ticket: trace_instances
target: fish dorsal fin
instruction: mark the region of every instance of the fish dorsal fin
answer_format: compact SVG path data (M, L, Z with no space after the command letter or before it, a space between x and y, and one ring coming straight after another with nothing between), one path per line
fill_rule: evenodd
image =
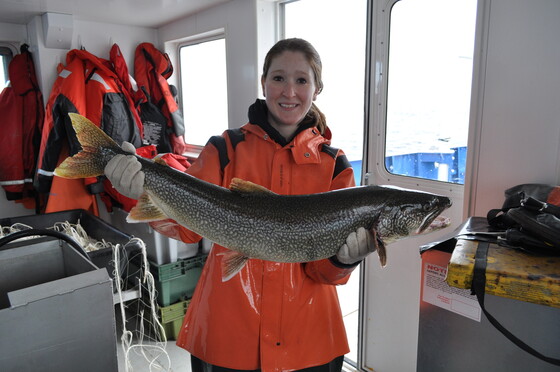
M126 219L128 223L144 222L148 222L164 220L169 218L153 201L150 196L146 192L140 196L136 205L130 210L129 214Z
M154 163L161 165L168 166L170 166L161 158L156 158L154 161Z
M239 272L246 264L249 259L249 257L235 251L230 250L217 254L222 257L222 282L225 282L229 280Z
M276 195L276 194L263 186L254 183L249 181L243 180L239 178L233 178L230 183L230 190L241 193L256 193Z

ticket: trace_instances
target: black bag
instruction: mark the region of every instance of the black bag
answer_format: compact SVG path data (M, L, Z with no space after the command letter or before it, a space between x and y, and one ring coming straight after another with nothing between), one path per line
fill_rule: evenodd
M560 254L560 187L540 184L523 184L511 188L505 191L506 199L501 209L493 209L489 211L487 217L488 223L491 227L505 232L497 239L498 244L522 249L532 252L554 255ZM491 324L517 346L532 355L551 364L560 366L560 359L545 356L514 335L486 310L484 304L487 258L489 245L489 241L481 241L476 252L472 285L472 294L476 295L479 305Z
M523 184L511 188L505 191L506 199L501 209L493 209L488 212L487 219L489 224L494 227L505 231L504 237L499 244L507 245L539 253L560 255L560 187L542 184Z
M169 135L171 130L167 125L167 119L160 109L150 101L150 97L144 87L142 87L146 100L142 102L138 106L143 127L144 136L143 141L143 145L152 145L156 146L158 153L167 153L172 152L172 146L170 142Z

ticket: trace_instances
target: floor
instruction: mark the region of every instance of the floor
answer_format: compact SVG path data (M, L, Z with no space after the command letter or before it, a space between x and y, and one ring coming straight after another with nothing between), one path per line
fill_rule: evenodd
M122 335L123 331L122 323L122 318L120 308L116 306L117 345L118 367L119 372L155 372L159 371L174 372L190 372L190 354L183 349L175 345L175 341L171 340L165 343L157 342L155 337L148 330L142 342L139 341L137 326L138 322L134 317L127 313L127 329L132 332L133 338L131 342L131 346L128 350L128 358L125 357L126 353L123 347ZM129 362L128 369L126 363L127 358Z
M153 347L153 343L147 342L144 346L132 349L129 353L129 358L130 364L128 369L126 368L123 348L119 347L118 354L119 372L141 372L150 371L187 372L191 372L190 363L190 358L188 352L176 346L173 341L169 341L165 347L166 355L160 350ZM150 367L150 361L154 362Z

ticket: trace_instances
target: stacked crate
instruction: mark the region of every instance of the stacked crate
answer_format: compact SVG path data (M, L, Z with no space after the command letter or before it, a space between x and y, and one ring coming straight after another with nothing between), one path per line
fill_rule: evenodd
M128 213L116 207L111 216L111 223L115 226L142 240L145 246L150 271L154 278L157 295L158 317L166 332L166 339L176 339L189 303L208 255L202 252L208 252L203 243L188 244L168 237L156 231L148 224L131 224L126 221ZM142 273L140 269L143 258L140 254L130 259L131 269L128 273L128 280L136 284ZM145 311L149 303L145 286L142 290L142 306ZM132 304L129 309L135 312L139 307ZM147 322L151 322L149 314L145 314ZM162 335L152 335L160 339Z
M192 296L208 255L200 253L193 257L178 260L174 262L159 264L149 260L149 268L154 280L158 310L158 317L165 331L166 340L176 340L180 329L189 303ZM140 272L139 268L140 264L140 260L133 260L131 265L136 266L137 272ZM145 297L144 299L145 304L149 302ZM144 289L143 293L148 293Z

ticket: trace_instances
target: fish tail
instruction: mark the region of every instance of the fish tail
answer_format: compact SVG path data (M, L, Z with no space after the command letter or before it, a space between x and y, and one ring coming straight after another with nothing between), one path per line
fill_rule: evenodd
M69 113L72 123L82 150L73 156L67 158L54 170L54 175L65 178L82 178L99 176L103 174L107 161L100 151L101 148L107 148L112 150L116 153L123 153L119 145L98 127L86 118L78 114L73 113Z

